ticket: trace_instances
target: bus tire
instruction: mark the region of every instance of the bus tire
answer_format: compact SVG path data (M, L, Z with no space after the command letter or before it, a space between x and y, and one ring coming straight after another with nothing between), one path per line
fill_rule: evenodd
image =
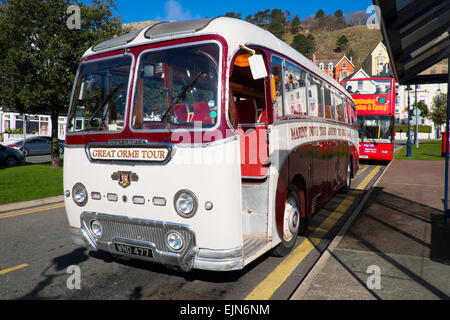
M344 194L348 194L350 190L351 186L352 176L353 169L352 171L352 160L351 158L348 160L347 169L345 183L345 185L340 189L340 193Z
M283 231L281 243L277 245L273 251L273 255L280 257L288 255L295 245L299 233L305 231L305 225L307 229L307 219L301 219L301 213L306 211L304 191L302 190L299 192L297 188L292 184L288 189L288 193L285 205L285 209L283 219ZM303 201L299 201L301 197Z

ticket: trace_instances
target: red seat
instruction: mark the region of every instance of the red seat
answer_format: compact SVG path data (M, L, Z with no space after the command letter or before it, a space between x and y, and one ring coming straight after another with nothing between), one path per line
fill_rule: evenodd
M183 122L187 122L188 120L188 114L187 105L185 104L177 104L175 107L175 109L176 115L179 120Z
M251 124L253 124L257 122L257 112L254 100L250 99L251 100L240 100L235 102L237 114L237 117L238 123Z
M209 107L207 102L200 102L194 104L194 116L193 114L192 122L199 122L207 124L211 124L213 123L213 119L209 116L211 111Z

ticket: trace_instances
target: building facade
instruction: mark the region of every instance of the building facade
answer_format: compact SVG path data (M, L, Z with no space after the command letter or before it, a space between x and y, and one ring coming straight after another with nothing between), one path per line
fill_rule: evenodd
M24 122L24 115L19 113L7 112L0 108L0 144L9 144L23 138L24 127L25 129L25 133L27 137L34 136L51 136L52 130L52 126L51 117L48 115L26 115L26 125ZM67 117L61 115L58 119L58 138L64 140L66 133L66 125ZM18 138L18 134L22 136L22 138Z
M354 66L351 59L347 58L345 55L340 59L326 59L324 60L320 59L316 59L316 55L313 55L313 62L322 70L331 77L338 82L350 75L354 73Z

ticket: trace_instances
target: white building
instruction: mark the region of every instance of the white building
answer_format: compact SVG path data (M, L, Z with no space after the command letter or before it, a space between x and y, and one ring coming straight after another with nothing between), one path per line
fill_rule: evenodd
M412 85L409 93L410 101L410 105L415 104L416 100L416 86L417 88L417 102L422 102L427 106L429 111L431 111L433 104L433 98L439 94L443 93L447 93L447 86L442 84L423 84L421 85ZM396 86L396 92L397 96L396 103L396 120L400 123L407 124L408 110L407 112L408 100L408 95L407 86ZM431 126L432 132L429 138L438 138L437 132L441 132L444 128L436 128L433 122L428 119L419 116L418 121L418 125L424 125ZM416 122L416 117L412 115L412 123L415 124Z
M23 133L24 124L24 115L19 113L10 112L6 112L0 107L0 144L7 145L23 138L23 134L20 135L20 137L16 134L8 134L8 132L13 132L18 129L22 129ZM51 117L48 115L27 115L26 130L26 137L35 136L51 136L52 128ZM66 133L66 125L67 117L60 116L58 120L58 138L64 140Z

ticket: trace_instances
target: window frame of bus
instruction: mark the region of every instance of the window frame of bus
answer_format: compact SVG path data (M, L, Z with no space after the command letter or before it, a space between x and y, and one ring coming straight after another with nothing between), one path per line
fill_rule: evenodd
M284 117L305 117L309 116L309 83L308 79L309 73L305 70L299 66L294 63L284 60L283 69L283 74L284 80L283 84L284 100L285 101L284 108ZM284 76L287 74L293 74L297 71L300 75L299 81L304 80L304 94L303 94L299 94L299 100L305 100L300 102L305 105L306 111L304 112L301 110L299 114L295 114L289 110L291 106L289 99L289 104L287 98L288 90L286 90L287 80ZM298 89L302 88L299 85ZM304 99L302 99L302 95L303 95ZM294 108L295 111L295 105Z
M130 116L128 120L128 125L132 133L162 132L168 132L180 129L190 132L201 132L214 131L218 129L222 120L222 116L223 88L224 84L222 79L224 70L223 69L223 46L221 42L216 40L205 40L201 41L196 41L175 45L166 46L155 48L146 49L139 53L139 55L136 59L135 66L135 73L141 66L143 55L152 52L154 52L175 49L185 47L189 47L210 44L214 44L218 46L218 60L217 67L218 65L217 76L217 118L216 122L212 127L195 126L195 122L193 126L150 129L137 129L133 128L132 121L135 105L136 94L139 76L137 75L134 77L132 85L133 90L131 100L129 112Z
M280 57L275 55L271 55L270 64L271 94L272 107L273 115L273 122L277 122L280 118L284 117L284 111L285 107L284 98L284 87L283 89L284 79L283 69L284 60ZM276 81L275 76L274 69L275 65L280 67L280 72L278 82ZM278 99L282 100L280 102L281 106L276 107L276 103ZM281 90L281 92L277 92L277 85ZM279 60L280 62L273 61L275 59ZM281 109L281 115L278 114Z
M318 77L313 74L308 72L307 74L308 80L308 91L307 89L308 95L307 93L308 99L308 106L310 106L309 100L309 96L312 90L311 81L315 82L317 84L316 88L317 98L317 115L309 115L319 118L324 118L324 98L323 81L322 79ZM310 109L308 109L309 113Z
M333 121L336 121L336 111L335 104L334 91L332 86L325 82L323 83L324 99L324 108L325 110L324 115L325 119ZM328 89L329 97L329 104L330 110L329 108L330 113L331 113L329 118L327 115L327 108L326 110L327 103L326 98L327 100L327 91Z
M76 109L72 109L75 102L74 99L77 99L80 93L81 85L79 82L82 76L81 72L81 68L88 64L102 62L122 58L124 57L123 51L119 52L110 56L99 58L87 59L83 59L78 67L73 86L69 107L69 111L67 117L66 126L69 130L66 129L66 135L92 134L119 134L123 132L126 128L128 121L128 103L130 96L130 90L132 89L133 83L134 68L136 61L135 55L124 55L128 58L131 58L130 69L128 77L128 84L126 90L125 102L123 120L124 125L121 130L111 131L86 131L85 124L85 118L80 118L76 117ZM76 127L76 120L82 120L82 128L80 131L76 131L70 130L74 127ZM70 124L73 119L75 123L72 127Z

